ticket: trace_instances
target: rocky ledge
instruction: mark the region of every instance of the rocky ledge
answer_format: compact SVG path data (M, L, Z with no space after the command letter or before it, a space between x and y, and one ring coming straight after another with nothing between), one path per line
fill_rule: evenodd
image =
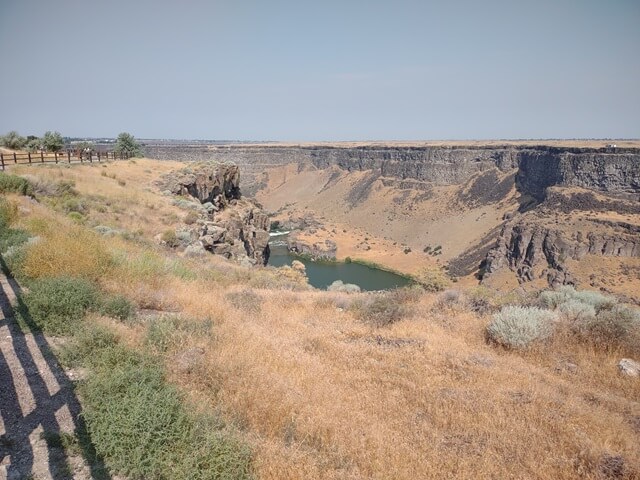
M210 252L247 265L267 265L270 252L268 243L270 222L268 216L257 202L242 197L239 186L240 172L236 165L205 162L195 164L176 172L172 172L161 180L159 187L169 193L192 201L196 201L202 206L198 210L200 216L192 232L204 249Z

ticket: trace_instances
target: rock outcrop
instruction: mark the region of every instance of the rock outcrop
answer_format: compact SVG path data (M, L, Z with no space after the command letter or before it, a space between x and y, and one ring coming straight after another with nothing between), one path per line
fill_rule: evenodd
M202 204L211 203L216 211L226 208L232 200L237 200L241 198L239 183L240 183L240 171L236 165L235 164L198 163L165 177L162 186L174 195L194 197Z
M509 223L503 228L496 245L486 256L486 276L506 267L515 272L520 282L526 282L545 277L550 285L574 284L574 280L566 264L567 259L579 260L588 255L627 257L640 257L640 235L637 227L623 222L609 222L610 232L600 231L594 223L594 229L570 236L560 228L553 228L529 221L525 218Z
M198 222L197 235L199 242L206 251L249 265L267 265L270 252L268 243L270 223L268 216L256 202L242 198L239 187L240 173L236 165L209 163L196 164L177 172L172 172L162 180L160 187L176 195L192 198L209 207L201 209L201 218Z
M323 242L311 242L301 239L300 238L298 233L291 233L287 241L287 248L293 253L308 257L314 260L329 261L336 261L337 247L335 242L327 239Z

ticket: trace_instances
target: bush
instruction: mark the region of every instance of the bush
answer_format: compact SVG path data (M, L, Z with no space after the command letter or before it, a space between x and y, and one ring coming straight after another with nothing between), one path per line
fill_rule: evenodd
M572 299L558 305L558 311L561 312L564 317L573 322L583 319L590 319L596 317L596 311L593 305L587 304L575 299Z
M571 301L575 301L593 307L596 312L602 309L607 309L611 308L617 303L616 299L602 294L598 292L585 290L581 291L577 291L571 286L564 286L555 291L544 291L540 293L539 298L541 304L545 307L551 309L557 309L560 305Z
M16 193L22 195L33 195L33 190L31 185L29 181L19 176L3 173L5 172L0 172L0 193Z
M607 350L620 347L630 347L636 350L640 350L640 310L620 305L617 305L610 309L604 309L598 312L596 316L586 317L580 320L573 325L573 331L583 340Z
M450 285L450 281L441 270L437 269L424 269L420 274L417 279L420 284L424 287L424 289L430 292L438 292L442 291Z
M552 309L556 309L560 304L564 303L573 298L576 292L574 288L570 286L561 286L558 290L552 291L553 290L544 291L540 293L539 298L541 305L546 308Z
M527 348L534 342L546 339L553 333L555 316L553 313L534 307L527 307L509 306L504 308L499 312L493 315L493 319L487 328L486 332L489 340L508 348L519 349L523 349Z
M181 242L174 230L167 230L161 234L161 241L171 248L175 248L180 246Z
M10 149L14 150L18 150L23 149L27 142L27 138L20 136L17 131L11 131L1 138L2 142L2 145Z
M18 216L18 207L16 203L9 201L4 198L0 197L0 229L4 229L10 226L14 223Z
M200 217L198 213L194 211L189 211L185 216L183 220L184 224L191 225L197 222Z
M81 278L65 277L58 277L38 280L32 284L28 293L23 296L18 310L21 317L28 323L32 320L39 329L55 335L61 335L72 333L84 317L88 309L98 304L99 297L98 290L94 284Z
M115 296L109 297L103 301L100 311L105 315L122 321L130 319L135 314L135 307L129 299L121 295L117 295Z
M385 293L372 296L368 296L363 299L353 302L351 307L354 311L356 318L375 327L381 327L390 325L406 317L411 311L404 302L398 301L398 294L390 293Z

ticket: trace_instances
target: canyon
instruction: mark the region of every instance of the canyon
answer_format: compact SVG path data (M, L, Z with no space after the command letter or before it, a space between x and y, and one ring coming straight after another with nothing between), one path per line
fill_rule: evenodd
M616 147L602 145L478 144L399 145L393 144L317 145L267 145L147 146L146 156L160 159L207 160L235 163L243 171L240 183L243 193L255 196L276 219L286 221L308 215L323 227L301 232L297 239L311 243L330 241L337 243L337 259L360 258L415 276L422 269L444 268L457 280L515 287L567 284L596 287L606 291L632 296L640 281L640 148L634 144ZM596 266L608 262L601 279L583 265ZM631 272L615 281L605 273L623 271Z

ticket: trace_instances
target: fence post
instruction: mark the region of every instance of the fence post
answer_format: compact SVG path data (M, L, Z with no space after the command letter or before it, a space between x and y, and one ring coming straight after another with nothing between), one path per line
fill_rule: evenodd
M16 152L13 152L14 163L17 163L17 157Z
M71 154L70 150L67 151L68 162L70 165L71 161Z
M56 152L54 153L55 157L54 157L55 159L55 163L58 164L58 153Z
M28 159L30 165L32 162L31 152L28 152Z
M2 167L3 172L5 168L4 160L4 156L3 153L0 153L0 160Z
M41 162L44 163L44 154L42 150L40 152L41 158Z
M101 160L101 158L100 151L97 152L97 157L99 163Z

